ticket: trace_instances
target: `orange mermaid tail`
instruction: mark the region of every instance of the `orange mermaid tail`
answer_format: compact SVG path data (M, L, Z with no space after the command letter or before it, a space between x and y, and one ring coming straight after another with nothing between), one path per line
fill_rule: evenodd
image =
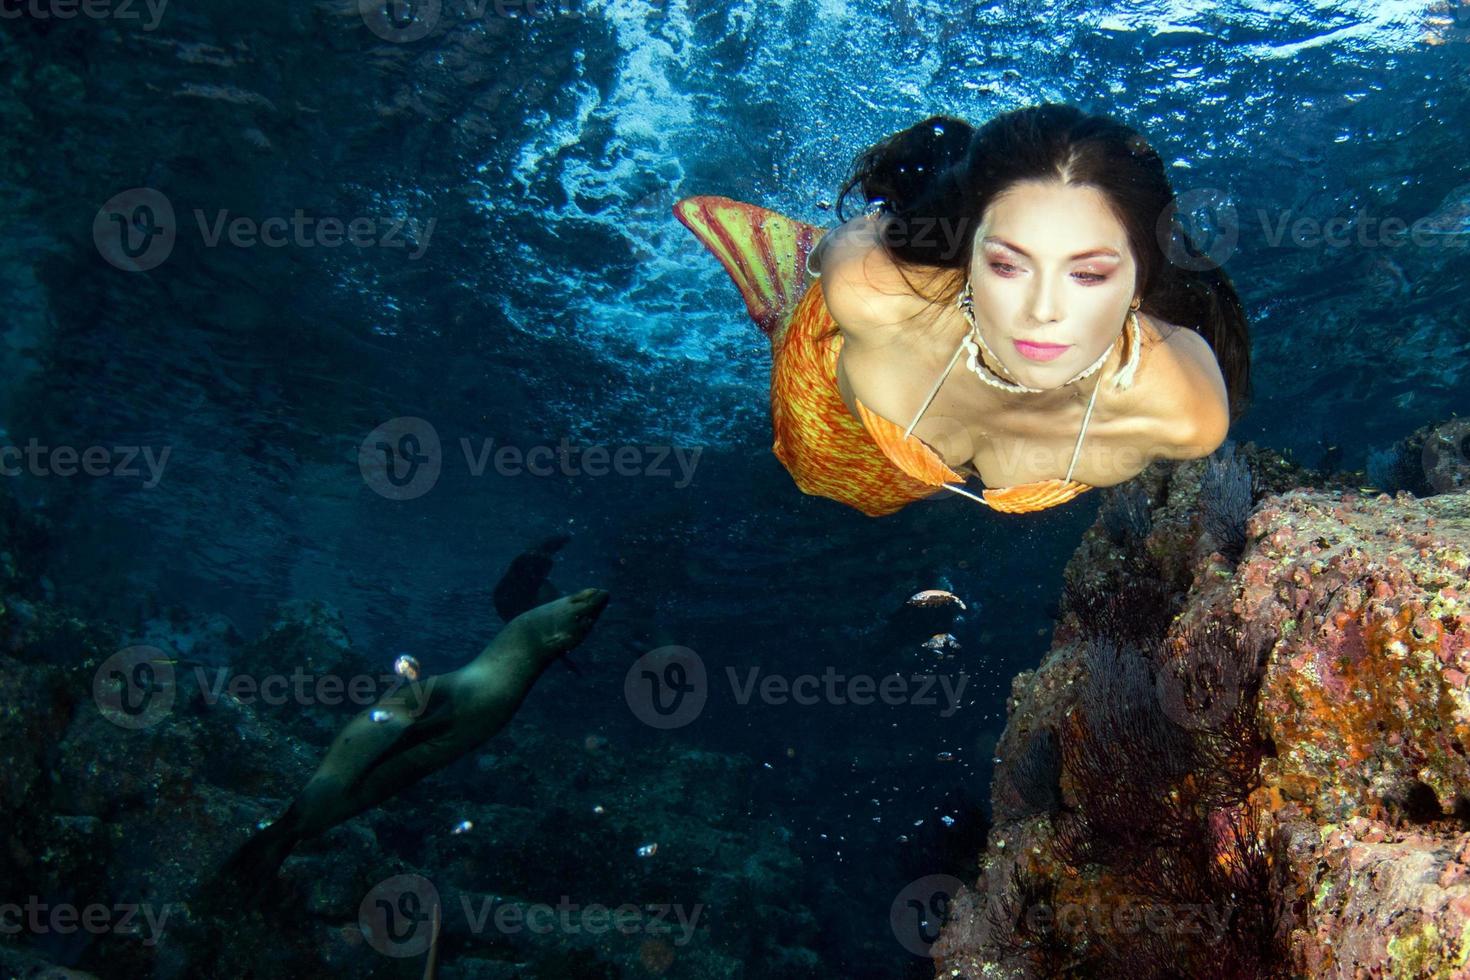
M891 514L910 503L933 495L936 488L895 468L857 418L849 412L837 389L835 365L843 341L826 306L820 284L806 272L806 258L825 230L760 207L719 196L694 196L675 203L674 215L717 257L740 291L752 319L770 339L773 355L770 396L773 438L772 450L803 493L835 499L873 517Z

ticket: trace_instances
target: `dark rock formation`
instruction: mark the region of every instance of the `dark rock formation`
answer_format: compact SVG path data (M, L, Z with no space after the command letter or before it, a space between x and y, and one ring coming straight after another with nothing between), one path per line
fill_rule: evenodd
M939 977L1462 977L1470 956L1470 597L1470 494L1371 496L1352 488L1285 489L1309 481L1249 446L1245 452L1146 473L1139 481L1156 503L1151 517L1104 515L1069 565L1066 602L1051 652L1037 669L1015 678L993 786L994 822L977 882L957 895L934 955Z

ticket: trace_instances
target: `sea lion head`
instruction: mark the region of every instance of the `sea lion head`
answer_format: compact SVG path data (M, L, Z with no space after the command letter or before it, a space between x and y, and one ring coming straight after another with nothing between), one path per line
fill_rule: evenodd
M610 591L599 588L588 588L565 598L573 607L577 632L573 644L580 643L598 620L610 600Z
M570 651L585 639L608 604L610 592L599 588L588 588L545 604L525 614L529 621L528 625L536 632L539 647L548 659Z

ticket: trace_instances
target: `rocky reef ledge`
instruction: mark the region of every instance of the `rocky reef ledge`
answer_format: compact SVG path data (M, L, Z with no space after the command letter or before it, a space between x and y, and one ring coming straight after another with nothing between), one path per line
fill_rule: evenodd
M1072 560L1052 648L1038 668L1015 677L992 790L994 820L976 882L954 896L941 937L931 950L939 977L1167 977L1470 978L1470 649L1470 495L1458 480L1439 481L1448 491L1425 497L1309 478L1266 452L1229 446L1218 456L1152 472L1113 493Z

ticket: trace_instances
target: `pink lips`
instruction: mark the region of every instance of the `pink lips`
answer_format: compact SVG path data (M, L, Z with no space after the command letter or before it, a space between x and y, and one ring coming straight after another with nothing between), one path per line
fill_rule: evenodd
M1034 344L1015 340L1015 347L1023 356L1036 361L1048 361L1056 359L1069 349L1070 345L1054 345Z

